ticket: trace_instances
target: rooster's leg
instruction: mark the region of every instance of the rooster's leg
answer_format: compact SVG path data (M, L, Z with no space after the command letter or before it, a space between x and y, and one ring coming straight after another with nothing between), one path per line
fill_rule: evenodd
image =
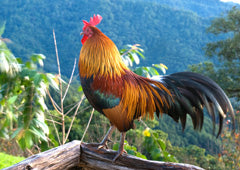
M124 149L124 142L126 134L126 132L122 132L121 135L121 137L119 145L119 149L117 155L114 157L113 162L115 162L119 157L120 156L124 153L126 153L126 151Z
M113 125L112 124L104 138L103 139L98 147L98 149L103 148L104 147L108 149L107 142L111 141L110 138L112 134L116 127Z
M111 125L111 126L103 139L100 143L92 143L87 145L93 147L98 147L98 149L104 148L108 149L107 142L111 141L110 140L110 137L115 129L116 127L113 125Z

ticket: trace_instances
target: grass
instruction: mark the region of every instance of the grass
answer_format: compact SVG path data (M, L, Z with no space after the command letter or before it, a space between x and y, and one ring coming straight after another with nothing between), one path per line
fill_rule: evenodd
M2 152L0 152L0 169L8 167L21 161L25 159L24 157L19 157L6 154Z

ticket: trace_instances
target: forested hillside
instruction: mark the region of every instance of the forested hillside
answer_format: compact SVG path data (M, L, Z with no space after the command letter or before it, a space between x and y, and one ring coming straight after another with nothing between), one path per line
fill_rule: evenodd
M141 44L145 52L146 60L141 62L144 65L150 65L154 63L165 63L169 68L168 73L185 70L189 64L193 64L204 60L202 49L207 42L215 40L214 38L206 33L206 29L210 23L210 19L205 16L214 16L226 9L230 9L230 5L227 5L216 0L208 1L177 1L173 0L169 1L147 1L143 0L133 1L125 0L121 1L95 0L88 1L84 0L76 1L71 0L57 1L56 0L50 1L45 0L39 1L19 1L5 0L1 2L0 10L1 12L0 23L6 22L6 30L3 36L11 39L13 43L9 45L10 49L19 57L25 59L33 53L42 53L48 57L44 68L46 71L55 72L56 70L55 54L52 34L52 30L55 29L61 62L64 63L63 74L67 75L70 74L74 59L78 57L81 46L79 33L81 32L82 24L82 19L87 19L95 13L100 13L103 17L103 21L98 27L115 42L120 49L127 44ZM200 17L205 13L204 17Z
M235 3L236 4L230 3L224 3L219 0L185 0L181 1L177 0L152 0L160 3L176 9L183 10L191 11L202 17L207 18L216 17L222 14L228 10L230 9L228 8L234 5L238 5Z

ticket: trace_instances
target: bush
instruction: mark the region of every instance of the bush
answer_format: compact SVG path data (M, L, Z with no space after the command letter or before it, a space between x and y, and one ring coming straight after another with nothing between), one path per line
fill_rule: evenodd
M24 157L18 157L10 155L0 152L0 169L8 167L21 161L25 159Z

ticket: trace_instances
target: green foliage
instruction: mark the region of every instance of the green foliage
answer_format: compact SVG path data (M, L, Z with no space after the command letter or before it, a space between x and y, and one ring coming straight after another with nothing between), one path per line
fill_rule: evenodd
M218 163L218 158L210 155L206 155L205 150L205 149L199 147L194 145L190 145L186 147L172 147L171 151L169 152L172 154L180 161L178 162L183 162L199 166L205 169L212 169L216 170L223 169L222 165Z
M163 64L152 64L152 66L150 67L143 66L139 67L133 68L134 61L137 66L140 62L139 56L144 59L145 59L145 56L143 54L144 51L141 47L140 49L140 44L135 44L133 45L127 45L126 48L121 49L120 52L122 58L126 65L130 67L133 71L134 72L139 75L146 77L149 77L156 76L160 75L157 69L160 69L164 74L166 73L166 69L169 69Z
M224 164L224 168L227 169L239 169L240 167L240 127L238 126L238 127L234 133L232 134L231 130L228 129L231 127L231 118L226 118L229 120L224 124L225 128L223 134L221 135L222 141L222 150L220 154L219 155L219 161ZM240 123L240 114L239 110L237 110L236 111L236 121L238 125L239 125ZM239 109L239 107L237 108Z
M144 152L147 152L150 158L150 159L155 160L169 162L175 162L177 161L174 156L169 153L167 149L168 147L168 150L171 146L171 144L168 140L167 142L167 134L159 130L151 130L147 128L143 133L145 137L143 145L144 145L146 151ZM151 131L149 132L146 131Z
M208 29L209 32L219 37L218 41L208 43L205 48L205 52L207 56L212 57L217 56L219 61L224 62L218 65L216 69L210 68L212 71L206 70L207 74L211 74L214 79L217 83L221 84L226 92L232 97L236 97L240 98L240 88L239 84L240 78L240 70L238 69L240 66L240 31L239 27L240 17L240 7L233 7L227 14L213 20L211 25ZM202 67L204 68L200 70L205 70L204 65L197 65L192 67L192 69L196 70ZM223 38L223 35L230 35L230 38Z
M38 64L43 67L43 60L45 57L41 54L35 54L31 56L31 60L24 63L19 59L16 59L14 55L9 51L4 42L0 40L0 60L2 61L0 65L0 123L1 121L0 130L0 137L3 137L7 139L11 139L15 138L22 149L31 148L35 144L39 143L39 141L43 141L47 142L47 136L46 136L49 132L48 126L46 125L44 117L44 112L47 108L44 99L46 95L46 90L50 84L49 79L51 79L50 74L41 73L36 70Z
M141 45L137 44L133 44L135 45L127 45L126 48L124 48L120 50L119 51L124 62L128 67L132 67L133 66L133 62L134 62L138 65L140 62L139 56L144 59L145 58L143 54L141 54L145 51L143 49L139 47Z
M147 128L144 130L139 130L141 129L134 130L134 133L137 133L134 140L140 140L137 145L133 146L128 144L126 140L125 143L124 148L127 152L129 154L142 158L146 159L162 161L173 162L177 162L177 161L174 156L169 153L167 149L171 148L171 144L167 139L167 134L159 130L154 130ZM117 143L113 145L113 150L118 150L119 146L119 143ZM134 137L131 133L128 132L127 136L131 135L131 138ZM137 150L139 150L144 154L142 154ZM137 141L133 142L133 141L130 143L134 143Z
M147 157L139 152L138 152L136 147L134 146L129 145L127 141L125 139L124 146L124 150L127 151L128 154L138 157L143 159L147 159ZM117 151L119 147L119 143L115 143L117 144L114 144L112 149Z
M25 159L24 157L18 157L10 155L0 152L0 169L2 169L8 167L21 161Z
M133 71L137 74L145 77L149 77L158 76L160 75L157 69L160 69L163 73L164 75L166 72L167 67L163 64L152 64L152 67L146 67L144 66L140 67L136 67Z
M20 63L19 63L15 57L10 51L7 47L5 43L0 39L0 71L2 75L0 75L1 80L3 81L6 76L10 78L13 78L17 73L21 71Z
M173 162L177 162L177 161L174 156L169 153L169 149L172 147L171 143L168 139L168 135L162 131L152 129L159 126L159 124L157 120L146 120L146 124L141 121L135 121L136 125L136 129L128 131L126 136L127 142L128 140L129 145L136 147L136 151L140 152L141 153L147 157L147 159L151 160L166 161ZM144 129L142 125L144 124L145 128L148 123L148 127ZM118 145L113 149L117 150L117 148ZM131 151L127 153L131 153L133 151Z

